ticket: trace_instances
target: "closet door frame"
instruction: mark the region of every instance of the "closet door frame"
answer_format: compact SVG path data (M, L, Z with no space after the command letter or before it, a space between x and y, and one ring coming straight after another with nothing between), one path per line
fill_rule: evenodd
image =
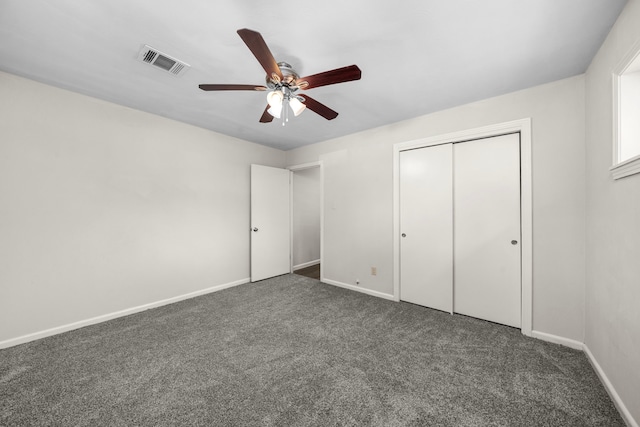
M532 336L532 322L533 304L532 293L533 271L532 230L532 189L531 118L518 120L471 129L404 142L393 144L393 236L394 268L393 281L393 300L400 301L400 180L399 172L400 168L400 152L402 151L449 143L466 142L470 143L474 140L513 133L519 133L521 146L520 155L521 179L521 312L521 332L528 336Z

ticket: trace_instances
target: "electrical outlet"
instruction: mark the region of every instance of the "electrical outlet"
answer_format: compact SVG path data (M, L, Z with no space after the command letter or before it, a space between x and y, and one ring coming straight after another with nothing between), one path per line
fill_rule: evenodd
M371 275L376 276L377 274L377 267L371 267Z

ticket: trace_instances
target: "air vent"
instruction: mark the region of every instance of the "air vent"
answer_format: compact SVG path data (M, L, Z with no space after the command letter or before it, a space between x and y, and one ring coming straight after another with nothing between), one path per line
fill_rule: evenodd
M176 76L180 76L186 72L190 67L190 65L161 52L147 45L144 45L138 55L138 59L143 62L153 65Z

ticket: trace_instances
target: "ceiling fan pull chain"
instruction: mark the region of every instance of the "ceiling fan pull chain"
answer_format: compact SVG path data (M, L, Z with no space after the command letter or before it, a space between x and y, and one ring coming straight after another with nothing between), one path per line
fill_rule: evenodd
M283 121L282 126L285 126L286 122L288 122L288 100L286 97L282 104L283 114Z

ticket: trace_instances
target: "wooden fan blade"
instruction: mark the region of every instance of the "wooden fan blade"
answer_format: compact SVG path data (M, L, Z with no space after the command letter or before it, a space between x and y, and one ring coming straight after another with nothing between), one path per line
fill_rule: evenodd
M328 120L332 120L338 116L338 113L321 103L309 97L306 94L302 97L306 99L303 103L311 110Z
M275 118L270 114L268 113L268 109L271 107L268 105L267 105L259 121L262 123L269 123Z
M258 91L264 91L268 89L264 86L249 85L229 84L202 84L198 87L205 91L218 91L235 90Z
M277 64L277 63L260 33L245 28L236 31L256 58L266 72L270 79L273 74L278 76L281 81L283 77L280 69Z
M361 79L361 71L355 64L350 66L344 67L320 73L305 77L299 78L295 83L302 89L308 89L328 85L340 83L357 80Z

